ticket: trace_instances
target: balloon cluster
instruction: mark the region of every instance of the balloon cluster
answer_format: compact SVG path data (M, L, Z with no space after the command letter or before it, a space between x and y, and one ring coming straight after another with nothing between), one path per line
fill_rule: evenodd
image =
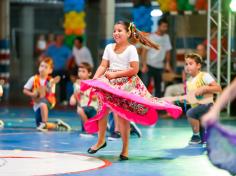
M85 14L84 10L85 4L85 0L65 0L64 3L64 14L65 12L64 19L64 30L66 35L65 39L66 45L67 43L70 47L71 46L73 45L73 41L76 36L81 36L84 34L86 26L85 19Z
M151 15L152 7L150 6L140 6L138 7L134 7L132 13L133 16L133 20L137 28L142 31L151 32L151 28L153 24L152 20L151 19Z
M160 9L165 12L174 11L185 11L202 10L207 10L207 0L157 0L160 6Z

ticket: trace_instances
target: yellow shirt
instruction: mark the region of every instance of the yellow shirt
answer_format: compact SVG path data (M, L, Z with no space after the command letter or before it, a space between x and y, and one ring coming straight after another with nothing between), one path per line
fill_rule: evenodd
M208 85L214 81L216 80L208 73L206 72L200 72L194 77L190 77L187 81L187 93L190 92L194 91L203 86ZM197 104L191 104L191 107L195 107L199 105Z

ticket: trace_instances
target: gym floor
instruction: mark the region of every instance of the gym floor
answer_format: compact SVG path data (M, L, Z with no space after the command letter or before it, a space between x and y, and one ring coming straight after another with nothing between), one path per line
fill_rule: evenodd
M87 154L87 149L96 142L97 136L80 136L80 130L81 126L79 118L73 110L53 110L50 114L50 122L60 118L71 125L73 130L69 132L40 132L35 129L33 109L27 108L6 108L2 107L0 110L0 119L4 121L5 127L0 132L0 175L8 176L23 175L60 175L105 176L109 175L116 176L147 176L151 175L160 176L197 176L201 175L210 176L229 176L229 172L214 167L209 161L206 154L206 148L201 145L187 145L192 133L185 116L177 120L167 119L160 119L155 126L149 127L139 126L143 135L141 139L135 136L130 136L129 157L129 161L119 161L118 157L121 150L121 140L107 141L107 147L92 155ZM224 122L231 124L236 124L234 120Z

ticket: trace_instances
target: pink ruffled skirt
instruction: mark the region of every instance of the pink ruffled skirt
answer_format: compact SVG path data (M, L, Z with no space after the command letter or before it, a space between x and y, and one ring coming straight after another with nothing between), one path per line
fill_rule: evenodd
M81 90L83 91L92 88L92 93L95 93L98 97L99 103L100 105L98 110L97 115L90 119L85 123L85 130L89 133L94 133L98 131L98 120L104 117L104 116L108 107L114 112L117 113L120 117L133 122L144 125L152 125L156 123L158 119L158 115L157 110L164 110L168 112L174 119L178 118L182 114L182 109L179 107L170 103L164 101L158 100L158 98L151 95L141 80L138 76L129 77L125 77L109 80L104 76L100 78L93 80L87 80L81 81Z

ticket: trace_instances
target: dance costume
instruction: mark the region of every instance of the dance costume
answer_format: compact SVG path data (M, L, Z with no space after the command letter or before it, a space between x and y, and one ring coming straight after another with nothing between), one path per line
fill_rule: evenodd
M178 118L182 112L181 108L170 103L160 100L156 97L152 96L137 75L130 77L122 77L114 79L108 80L104 75L98 79L81 81L81 90L86 90L93 87L93 93L97 94L100 104L97 115L89 120L85 123L85 128L88 133L94 133L98 131L98 120L104 117L104 115L108 107L115 112L121 117L127 120L144 125L152 125L157 122L158 116L156 110L165 110L171 115L175 118ZM139 60L136 48L132 45L129 45L122 53L118 54L114 52L115 44L108 44L106 47L102 58L109 61L109 67L108 71L116 71L125 70L129 69L130 62L136 61L138 62Z
M52 92L47 90L46 93L45 98L48 102L49 104L49 108L53 108L55 106L56 102L55 91L55 86L54 89ZM41 83L39 75L35 75L34 78L33 87L33 91L35 91L40 87L42 83ZM50 84L49 86L51 78L51 77L48 76L45 81L44 80L43 86L46 86L47 89L51 89Z

